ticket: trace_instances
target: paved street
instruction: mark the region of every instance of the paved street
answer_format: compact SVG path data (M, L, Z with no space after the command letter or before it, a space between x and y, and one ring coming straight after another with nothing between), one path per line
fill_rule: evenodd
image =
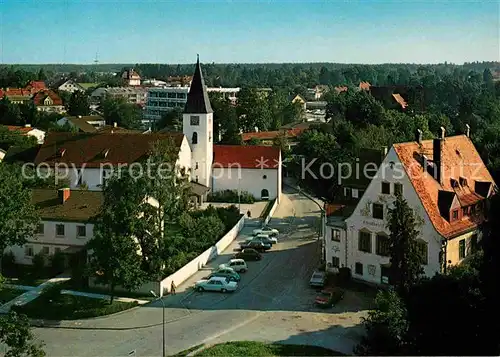
M282 232L277 245L264 255L262 261L249 263L249 271L243 274L237 292L227 294L194 292L192 286L195 281L209 274L209 270L199 272L177 289L179 294L163 298L166 305L166 348L169 355L201 343L210 343L231 340L256 340L278 342L317 344L350 353L360 331L359 322L364 313L365 302L354 295L350 296L348 292L344 301L337 307L327 311L319 310L312 305L316 292L308 287L308 279L320 260L320 247L317 240L317 224L320 215L319 208L308 199L288 191L271 221L271 225ZM60 323L59 327L36 328L36 334L45 341L47 354L53 356L126 356L134 350L136 356L161 356L162 313L161 302L157 302L113 316L84 321ZM211 264L215 266L228 260L237 244L236 241L222 256ZM248 237L254 227L245 227L237 239L241 241Z

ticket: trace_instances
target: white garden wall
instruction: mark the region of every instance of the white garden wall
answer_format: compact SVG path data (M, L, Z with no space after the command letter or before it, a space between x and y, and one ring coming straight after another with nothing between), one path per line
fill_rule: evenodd
M272 207L268 214L265 218L263 224L263 225L267 225L271 219L279 204L279 200L277 198L274 202Z

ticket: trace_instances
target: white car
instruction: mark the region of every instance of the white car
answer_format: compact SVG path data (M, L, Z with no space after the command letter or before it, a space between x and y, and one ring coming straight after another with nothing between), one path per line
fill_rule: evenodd
M275 244L278 243L278 239L274 236L270 236L266 234L258 234L256 235L248 238L244 241L249 242L254 240L259 241L261 241L265 243Z
M246 262L242 259L232 259L227 263L219 265L219 269L231 268L236 272L246 272L248 269Z
M236 290L238 285L237 282L231 280L227 277L212 277L208 280L201 280L195 283L195 289L201 292L204 291L219 291L224 293L227 292L231 292Z
M268 235L269 236L277 236L279 233L280 232L276 229L271 228L266 226L267 227L262 227L261 229L257 229L253 230L253 235L264 234Z

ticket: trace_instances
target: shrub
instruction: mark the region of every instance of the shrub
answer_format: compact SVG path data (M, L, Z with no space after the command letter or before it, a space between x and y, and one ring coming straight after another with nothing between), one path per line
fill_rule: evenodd
M65 258L64 254L60 252L57 252L50 257L51 264L51 268L53 272L53 273L57 274L62 273L65 269Z
M33 263L32 268L33 274L36 278L40 278L44 275L43 274L46 264L46 256L41 252L34 255L32 262Z
M251 204L256 201L255 197L250 193L246 191L241 191L238 199L238 190L223 190L221 191L217 191L209 194L207 198L208 203L209 202L237 203Z
M10 272L15 269L16 263L14 253L11 251L7 251L9 252L4 253L2 257L2 271Z

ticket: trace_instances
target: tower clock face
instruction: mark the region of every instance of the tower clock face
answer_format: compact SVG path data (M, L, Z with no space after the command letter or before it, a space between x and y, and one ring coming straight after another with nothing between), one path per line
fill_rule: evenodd
M199 116L191 116L190 119L190 125L198 126L199 124L200 119Z

